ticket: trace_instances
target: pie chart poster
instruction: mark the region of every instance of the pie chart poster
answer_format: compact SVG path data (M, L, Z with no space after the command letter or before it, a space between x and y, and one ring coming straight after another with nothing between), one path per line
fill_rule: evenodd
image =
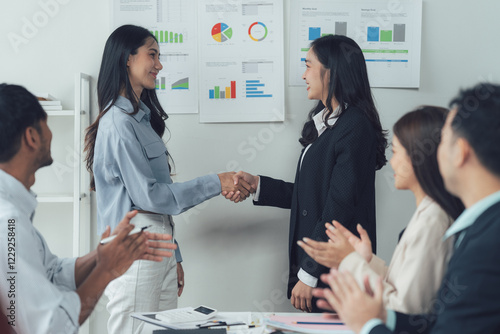
M267 0L257 2L213 0L198 1L198 31L200 62L200 87L199 91L200 101L200 121L208 123L213 122L263 122L284 120L284 73L283 20L283 1Z

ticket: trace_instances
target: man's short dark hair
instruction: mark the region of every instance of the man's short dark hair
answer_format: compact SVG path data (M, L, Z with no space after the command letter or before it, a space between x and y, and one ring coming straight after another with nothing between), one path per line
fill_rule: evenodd
M485 83L481 83L471 88L461 91L450 103L450 107L457 107L457 112L451 124L453 132L456 136L465 138L470 144L482 165L495 175L500 177L500 85Z
M41 131L39 122L46 119L47 115L39 103L36 97L23 87L18 85L0 84L0 163L9 161L20 149L22 135L26 129L31 126Z

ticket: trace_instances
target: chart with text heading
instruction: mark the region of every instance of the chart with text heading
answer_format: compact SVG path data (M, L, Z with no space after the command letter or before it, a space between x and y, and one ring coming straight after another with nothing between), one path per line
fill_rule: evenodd
M197 27L197 17L192 15L192 4L184 0L132 0L128 1L118 0L113 0L113 27L117 27L126 24L135 24L148 29L158 42L160 50L160 58L163 68L157 75L155 89L161 105L168 114L178 114L199 113L198 96L199 78L198 73L199 69Z
M147 28L157 41L160 51L160 58L163 68L156 77L155 88L159 101L168 114L200 113L200 122L263 122L284 120L284 57L283 0L135 0L112 0L113 12L113 27L117 27L126 24L134 24Z
M388 87L417 88L420 84L420 64L422 9L422 0L400 0L396 2L381 0L360 1L356 0L292 0L291 4L289 84L297 86L305 85L301 77L305 69L305 60L311 42L318 38L328 35L341 35L350 37L357 42L361 49L365 58L371 87Z
M283 1L267 0L254 1L234 0L229 2L220 0L206 0L198 2L198 13L199 21L198 30L200 62L200 123L284 121L284 88Z

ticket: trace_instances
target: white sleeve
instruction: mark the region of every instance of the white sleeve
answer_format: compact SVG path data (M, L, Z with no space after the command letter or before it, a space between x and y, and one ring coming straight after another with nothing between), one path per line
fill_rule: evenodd
M10 307L9 314L14 322L17 333L78 333L81 304L79 297L74 290L74 262L70 259L60 260L50 252L44 239L32 225L27 217L23 222L21 218L9 217L16 220L13 240L8 241L7 225L0 227L0 244L2 255L0 261L0 291L6 291L6 296L1 301L1 307L5 310ZM15 252L15 261L7 262L7 252ZM7 245L12 245L10 251ZM11 241L15 240L15 244Z
M317 285L318 279L315 277L311 275L301 268L298 273L298 278L305 284L311 287L315 288Z

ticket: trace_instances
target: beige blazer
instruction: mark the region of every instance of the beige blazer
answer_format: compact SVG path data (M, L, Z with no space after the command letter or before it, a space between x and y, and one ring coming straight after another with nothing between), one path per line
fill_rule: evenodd
M386 307L399 312L414 314L419 313L428 313L432 307L432 302L440 286L452 248L452 237L443 243L442 237L453 221L436 202L426 196L416 210L395 250L389 267L386 266L384 261L374 255L369 264L356 251L350 254L340 263L339 270L349 270L361 286L365 275L369 276L372 287L379 275L384 278L384 300Z

